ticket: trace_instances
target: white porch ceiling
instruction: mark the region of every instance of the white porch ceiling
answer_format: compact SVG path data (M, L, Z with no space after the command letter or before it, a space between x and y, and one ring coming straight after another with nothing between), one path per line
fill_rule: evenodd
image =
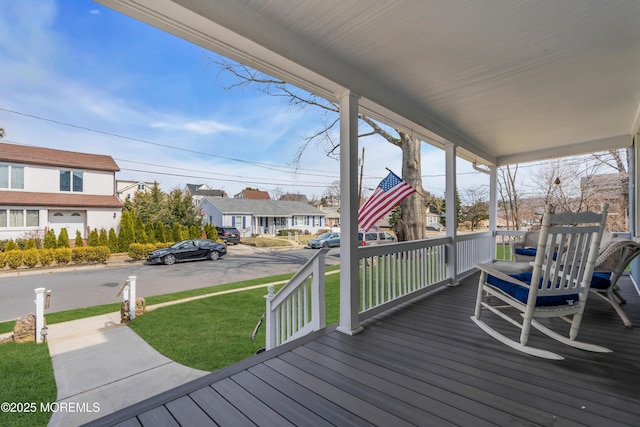
M97 0L106 5L192 41L204 47L291 82L303 88L334 100L347 88L362 96L361 107L369 114L392 125L412 130L433 144L457 144L464 158L490 164L507 164L628 146L639 127L640 85L640 2L633 0L393 0Z

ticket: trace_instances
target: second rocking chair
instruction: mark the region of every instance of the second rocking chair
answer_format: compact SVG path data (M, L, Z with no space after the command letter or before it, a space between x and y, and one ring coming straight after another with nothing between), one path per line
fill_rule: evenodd
M597 352L611 352L606 348L576 340L588 295L595 264L607 214L607 205L603 203L601 213L585 212L576 214L570 213L552 213L551 206L546 206L532 271L507 275L488 264L477 264L481 272L473 321L492 337L515 349L531 355L551 359L564 359L554 352L527 346L531 327L565 344L585 350ZM516 341L499 332L484 321L482 314L486 309L520 329L520 340ZM535 319L552 317L562 318L571 324L568 337L552 330ZM509 316L509 310L517 312L517 316Z

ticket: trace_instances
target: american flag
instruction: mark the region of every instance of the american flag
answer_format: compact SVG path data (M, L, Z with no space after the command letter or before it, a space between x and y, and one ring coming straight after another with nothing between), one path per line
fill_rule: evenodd
M360 228L368 232L378 220L401 202L407 197L417 191L392 172L390 172L386 178L382 180L374 192L364 205L359 208L358 215L358 220Z

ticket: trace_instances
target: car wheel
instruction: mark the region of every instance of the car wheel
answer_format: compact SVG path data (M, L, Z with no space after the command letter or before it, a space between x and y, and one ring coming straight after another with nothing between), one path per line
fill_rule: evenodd
M163 259L163 263L166 265L171 265L175 264L176 260L176 259L175 255L171 254L167 254Z
M323 248L328 248L329 246L329 242L325 241L324 243L323 241Z
M211 251L208 256L210 260L215 261L219 259L220 257L220 255L218 251Z

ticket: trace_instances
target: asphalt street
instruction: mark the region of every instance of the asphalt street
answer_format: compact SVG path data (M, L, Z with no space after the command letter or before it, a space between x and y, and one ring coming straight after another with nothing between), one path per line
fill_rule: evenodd
M229 247L229 254L217 261L200 261L180 263L170 266L156 265L140 262L128 263L115 265L45 269L35 271L7 272L0 273L0 322L14 320L19 317L35 312L34 288L43 287L52 291L51 303L47 313L111 303L122 301L117 295L120 289L129 276L137 276L137 296L145 297L269 276L297 271L317 251L309 249L295 249L277 250L250 248L243 245ZM328 252L326 259L327 266L339 264L339 247Z

